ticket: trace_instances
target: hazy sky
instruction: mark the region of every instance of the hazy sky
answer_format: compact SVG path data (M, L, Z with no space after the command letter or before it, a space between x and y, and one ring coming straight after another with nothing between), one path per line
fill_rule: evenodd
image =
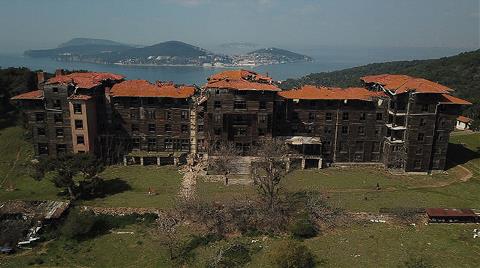
M152 44L169 40L179 40L202 46L233 42L251 42L271 46L312 48L325 45L332 46L395 47L446 47L479 48L479 10L480 0L266 0L80 0L0 0L0 53L21 51L32 48L50 48L75 37L85 37L102 38L136 44Z

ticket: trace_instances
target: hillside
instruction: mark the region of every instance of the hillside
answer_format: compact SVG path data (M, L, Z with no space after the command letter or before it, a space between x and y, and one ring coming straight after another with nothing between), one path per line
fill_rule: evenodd
M103 39L85 38L74 38L72 39L59 45L58 48L66 47L79 46L92 45L113 46L129 46L129 45L114 41L110 40Z
M480 102L480 50L463 53L455 56L429 60L401 61L396 62L378 63L337 71L331 72L314 73L298 79L289 79L282 83L281 88L286 89L293 88L305 84L328 86L337 86L344 87L361 85L360 77L368 75L388 73L393 74L404 74L423 78L443 84L455 90L455 95L469 100L475 104L465 110L465 114L473 118L479 118Z
M250 55L255 55L264 56L277 57L278 59L282 59L290 61L310 61L311 59L310 57L297 53L283 49L275 48L271 47L273 48L265 48L253 51L247 54Z

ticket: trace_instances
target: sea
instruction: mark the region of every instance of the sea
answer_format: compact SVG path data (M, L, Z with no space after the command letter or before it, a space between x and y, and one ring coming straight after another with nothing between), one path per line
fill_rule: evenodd
M428 59L454 55L469 49L447 48L350 48L322 47L321 48L303 49L301 52L314 58L314 62L303 62L251 67L244 68L268 75L278 82L290 78L299 78L312 73L327 72L354 67L376 62L384 62L401 60ZM195 67L187 66L138 66L110 65L74 62L62 62L45 58L40 59L27 57L20 54L0 54L0 68L15 67L26 67L32 70L42 70L48 72L53 72L57 69L80 70L85 70L101 72L110 72L124 75L129 79L144 79L152 82L159 81L172 81L179 84L195 84L200 86L206 83L206 78L213 74L230 68Z

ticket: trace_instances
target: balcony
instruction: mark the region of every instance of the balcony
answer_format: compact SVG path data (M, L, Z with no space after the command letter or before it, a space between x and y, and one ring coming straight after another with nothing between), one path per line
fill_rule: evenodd
M386 124L387 128L391 129L392 130L398 130L398 131L402 130L406 130L406 127L405 126L397 125L390 123L391 124Z
M402 139L400 139L392 137L385 137L386 141L387 141L392 144L400 144L404 143L404 140Z

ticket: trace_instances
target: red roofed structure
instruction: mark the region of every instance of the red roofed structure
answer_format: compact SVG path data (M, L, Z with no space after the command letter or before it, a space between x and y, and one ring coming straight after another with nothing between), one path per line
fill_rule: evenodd
M205 87L208 88L226 89L241 90L280 91L280 89L275 85L270 77L264 76L252 71L244 70L233 70L229 71L226 71L213 75L208 78L208 82Z
M393 94L399 94L406 93L412 91L419 93L448 93L454 91L447 87L437 83L421 78L416 78L405 75L399 75L384 74L380 75L367 76L363 77L360 79L367 84L377 84L381 86L385 89L389 91Z
M32 91L28 92L15 96L10 99L14 100L42 100L44 99L44 95L43 90L34 90L36 91Z
M387 96L382 92L378 92L370 91L364 88L348 88L344 89L340 88L324 87L319 87L308 85L306 85L301 88L292 90L279 92L278 95L284 98L289 99L317 100L354 100L371 101L375 98Z
M46 84L70 84L74 85L79 88L89 89L95 87L99 85L104 81L108 80L117 81L123 80L125 77L121 75L110 73L88 72L78 72L65 75L61 74L54 77L48 80L47 80Z
M468 101L461 99L457 97L446 94L441 94L442 98L440 101L441 104L448 104L465 105L472 105L472 103Z
M155 85L145 80L128 80L114 85L110 91L110 96L115 97L156 97L179 98L187 98L192 97L195 92L195 86L177 86L172 83L165 83L157 82Z
M480 218L480 216L476 214L473 210L469 209L459 209L437 208L427 208L426 211L430 222L439 223L452 223L459 222L463 223L468 222L477 222Z

